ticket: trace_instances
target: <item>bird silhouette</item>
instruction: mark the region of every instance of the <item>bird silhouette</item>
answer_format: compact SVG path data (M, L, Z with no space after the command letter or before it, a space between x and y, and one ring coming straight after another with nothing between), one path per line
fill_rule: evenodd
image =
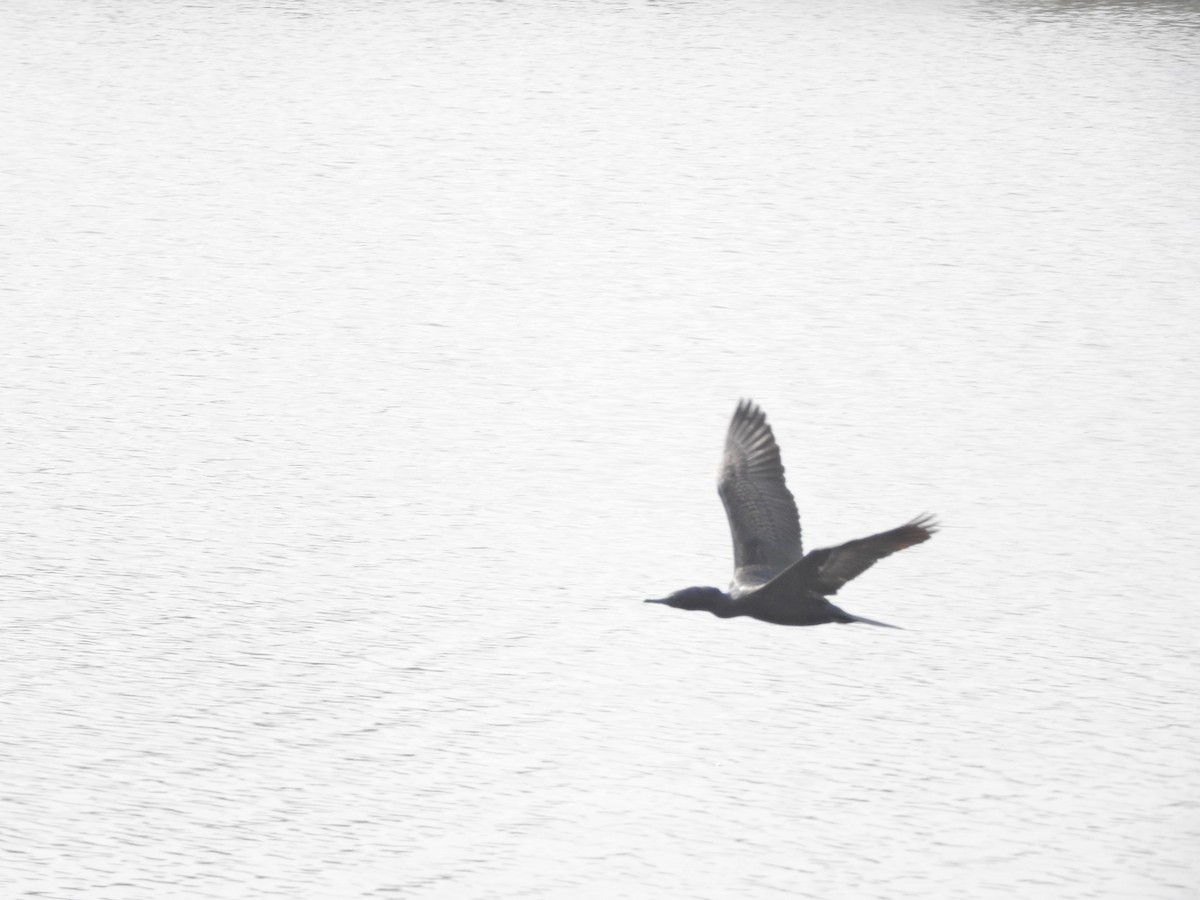
M938 527L933 517L926 514L889 531L804 554L798 511L793 496L786 485L780 451L764 412L750 399L740 400L728 429L717 489L725 508L733 540L735 572L728 593L715 587L688 587L663 598L644 601L682 609L708 611L722 618L745 616L775 624L800 626L857 622L891 628L899 627L847 613L826 599L884 557L929 539Z

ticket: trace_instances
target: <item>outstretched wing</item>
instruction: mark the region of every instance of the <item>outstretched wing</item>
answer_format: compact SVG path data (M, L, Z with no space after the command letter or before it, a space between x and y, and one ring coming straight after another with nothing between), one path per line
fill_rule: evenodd
M923 515L910 522L892 530L848 542L838 546L812 551L797 564L777 578L767 588L780 582L780 588L788 592L805 590L825 595L834 595L845 584L867 570L878 561L898 551L928 540L938 528L933 516Z
M750 400L742 400L738 404L728 430L718 484L718 490L727 514L733 543L735 566L735 582L744 578L762 583L802 557L801 532L797 508L793 497L786 485L779 449L762 410Z

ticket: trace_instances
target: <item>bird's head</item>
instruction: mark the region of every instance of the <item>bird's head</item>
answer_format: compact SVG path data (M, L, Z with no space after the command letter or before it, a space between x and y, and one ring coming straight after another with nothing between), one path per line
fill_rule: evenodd
M661 604L685 610L699 610L715 612L725 609L731 601L731 597L720 589L713 587L690 587L675 592L662 599L648 599L643 602Z

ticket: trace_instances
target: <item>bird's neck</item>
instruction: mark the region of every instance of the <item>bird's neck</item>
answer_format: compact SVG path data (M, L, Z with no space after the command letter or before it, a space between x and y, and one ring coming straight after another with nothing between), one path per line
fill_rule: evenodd
M715 601L709 611L719 618L729 618L742 615L746 612L730 595L724 595Z

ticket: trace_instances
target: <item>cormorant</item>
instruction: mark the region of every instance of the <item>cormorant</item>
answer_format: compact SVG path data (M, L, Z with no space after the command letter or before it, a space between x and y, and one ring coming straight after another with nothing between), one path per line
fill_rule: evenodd
M644 601L687 610L709 611L721 618L747 616L774 624L804 626L833 622L842 623L860 622L890 628L898 627L847 613L825 599L882 558L929 539L938 527L933 517L926 514L889 531L803 554L798 509L785 481L779 448L763 411L751 399L740 400L728 429L717 489L727 512L734 548L735 570L728 594L715 587L689 587L663 598Z

